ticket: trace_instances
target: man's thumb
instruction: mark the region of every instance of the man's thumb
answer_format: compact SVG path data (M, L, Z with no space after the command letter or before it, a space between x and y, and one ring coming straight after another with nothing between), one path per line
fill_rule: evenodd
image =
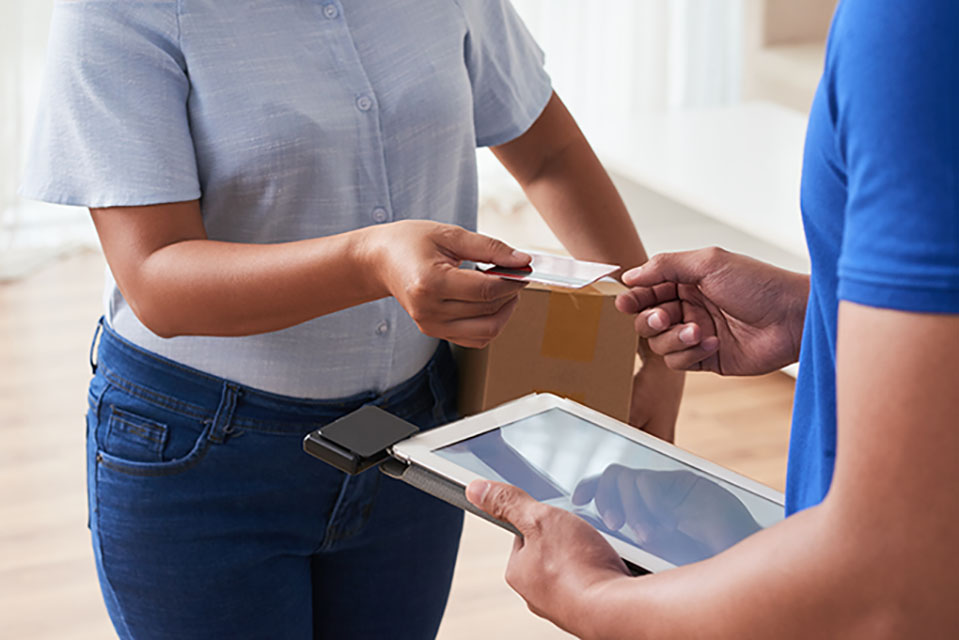
M525 510L528 506L538 504L525 492L518 488L507 484L482 480L475 480L466 487L466 498L473 504L495 518L513 524L521 533L525 534L529 528L530 518Z
M627 286L636 287L650 287L666 282L686 284L697 284L710 273L710 254L713 250L703 250L658 254L642 265L625 272L622 279Z

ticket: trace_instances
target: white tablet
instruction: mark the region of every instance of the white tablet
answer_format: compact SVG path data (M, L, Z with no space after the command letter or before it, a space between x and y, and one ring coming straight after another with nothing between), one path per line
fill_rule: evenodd
M549 394L533 394L458 422L411 437L392 446L392 456L465 488L475 478L502 481L521 487L538 500L573 512L594 525L627 562L653 572L709 558L758 530L784 519L783 494L660 440L580 404Z

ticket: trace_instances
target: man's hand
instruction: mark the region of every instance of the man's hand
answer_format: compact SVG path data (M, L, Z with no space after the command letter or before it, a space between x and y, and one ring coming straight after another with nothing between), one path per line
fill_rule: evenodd
M660 547L681 553L676 543L686 544L681 555L690 555L690 543L699 548L692 551L695 561L716 554L730 547L761 528L740 500L720 485L700 475L685 470L667 471L629 468L617 463L606 468L603 473L580 482L573 493L572 502L579 507L593 501L605 526L615 532L627 527L637 541L654 552Z
M383 288L400 302L424 334L450 341L463 346L481 348L499 334L516 305L518 292L526 285L459 267L464 260L493 263L505 267L522 267L529 264L531 257L516 251L501 241L450 225L420 220L407 220L378 227L371 235L372 268Z
M512 523L524 536L516 538L506 572L506 580L526 601L531 611L579 637L588 636L595 614L590 603L601 597L600 592L613 583L629 578L628 570L616 552L594 528L578 517L560 509L537 502L522 490L506 484L477 480L467 486L466 495L470 502L498 519Z
M808 277L716 248L657 255L644 265L624 274L623 281L633 289L617 298L617 307L621 312L637 314L636 329L641 338L647 338L651 351L662 356L669 367L678 370L704 370L726 375L755 375L774 371L798 359L808 291Z

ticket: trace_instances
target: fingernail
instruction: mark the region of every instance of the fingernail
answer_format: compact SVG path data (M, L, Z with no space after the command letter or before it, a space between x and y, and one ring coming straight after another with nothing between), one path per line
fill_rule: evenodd
M489 482L482 480L478 480L470 483L467 488L466 493L468 499L475 504L481 504L489 490L490 486Z
M531 261L531 257L529 254L522 252L518 250L513 250L512 256L518 260Z
M647 322L650 327L656 330L660 331L665 329L667 325L662 313L657 312L651 314L648 318Z
M702 342L701 347L705 350L709 351L717 349L719 346L719 341L718 337L712 336L707 338Z
M623 280L631 279L639 275L642 269L642 265L638 267L635 267L623 273Z
M679 338L683 343L688 344L693 344L696 342L694 333L694 329L692 326L688 326L681 330L679 334Z

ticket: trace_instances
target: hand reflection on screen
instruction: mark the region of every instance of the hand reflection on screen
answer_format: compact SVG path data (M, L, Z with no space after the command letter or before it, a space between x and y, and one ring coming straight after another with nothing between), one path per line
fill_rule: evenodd
M593 502L602 520L600 528L638 543L644 548L676 564L704 559L726 549L761 528L749 511L734 494L709 479L685 470L663 471L630 468L613 463L600 475L587 478L578 484L572 496L573 505L581 506Z

